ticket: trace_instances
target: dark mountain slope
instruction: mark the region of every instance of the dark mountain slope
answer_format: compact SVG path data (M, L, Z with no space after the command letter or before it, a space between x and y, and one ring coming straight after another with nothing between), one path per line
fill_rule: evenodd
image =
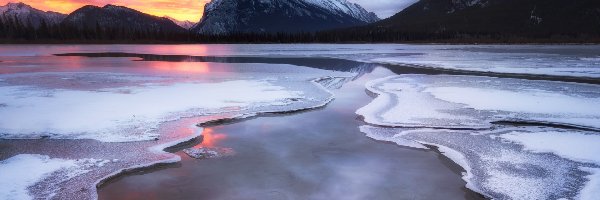
M353 4L345 0L214 0L205 6L205 11L201 21L196 26L192 28L193 32L205 34L258 33L276 33L281 32L288 33L311 32L328 29L347 27L362 25L379 20L375 14L368 12L357 4Z
M596 0L421 0L391 17L365 26L321 32L316 37L318 42L460 42L474 43L479 42L523 43L536 42L548 43L561 42L591 43L600 42L600 1Z
M99 28L104 29L122 30L132 32L185 32L185 30L167 18L154 16L140 12L136 10L121 6L107 5L103 7L91 6L87 5L71 13L63 20L62 24L66 26L73 27L82 30L95 29Z
M535 36L568 35L600 35L600 1L594 0L422 0L389 18L375 24L371 27L407 32L422 32L431 33L450 32L473 33L485 33L507 35Z

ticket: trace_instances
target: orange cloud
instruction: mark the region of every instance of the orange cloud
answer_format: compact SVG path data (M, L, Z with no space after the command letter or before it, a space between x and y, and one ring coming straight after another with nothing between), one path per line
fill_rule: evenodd
M132 0L28 0L23 2L30 5L35 8L46 11L53 11L67 14L83 6L88 5L105 6L103 5L110 4L124 6L138 10L142 12L158 16L169 16L179 20L187 20L197 22L201 17L204 9L204 5L211 0ZM0 6L10 2L17 2L14 0L0 0Z

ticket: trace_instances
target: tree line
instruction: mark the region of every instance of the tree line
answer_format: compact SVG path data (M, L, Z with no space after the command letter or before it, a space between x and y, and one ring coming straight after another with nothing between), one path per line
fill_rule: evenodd
M394 43L427 42L474 43L480 42L485 43L519 43L538 42L542 43L561 42L596 43L600 42L600 35L558 35L550 33L530 35L524 34L484 32L460 32L456 31L434 32L405 31L376 27L363 27L342 29L309 33L235 33L224 35L203 35L191 32L144 29L137 29L102 27L98 25L84 28L60 24L53 25L43 21L37 26L28 22L23 22L15 18L5 17L0 19L0 42L5 43Z
M14 17L5 17L0 19L0 39L6 43L19 42L27 43L28 42L42 42L81 41L100 42L104 41L108 42L113 41L129 41L133 42L158 41L183 42L187 42L191 41L190 34L186 32L176 31L171 31L159 29L132 29L124 27L101 27L98 23L95 26L83 28L75 26L62 24L50 24L43 20L36 26L30 22L24 22Z

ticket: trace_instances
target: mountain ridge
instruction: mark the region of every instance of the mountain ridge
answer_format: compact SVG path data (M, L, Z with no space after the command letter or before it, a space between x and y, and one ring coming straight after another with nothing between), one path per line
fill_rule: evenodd
M5 22L17 20L25 26L31 26L36 29L40 27L44 23L47 25L55 25L60 23L68 15L60 13L51 11L44 11L31 7L31 6L21 2L16 3L8 3L4 6L0 6L0 20Z
M66 26L73 27L80 29L94 29L98 27L102 28L123 29L129 29L135 31L148 31L152 32L157 31L167 32L171 31L182 32L186 31L174 22L166 18L147 14L127 7L108 4L102 7L90 5L84 6L72 12L63 20L61 24Z
M206 4L203 16L198 24L191 29L195 33L214 35L237 33L277 33L284 32L289 33L312 32L334 28L348 27L367 24L380 20L374 13L368 12L357 4L351 3L345 0L214 0Z
M169 16L166 15L162 17L169 19L174 22L174 23L187 30L191 29L197 23L192 22L188 20L178 20Z

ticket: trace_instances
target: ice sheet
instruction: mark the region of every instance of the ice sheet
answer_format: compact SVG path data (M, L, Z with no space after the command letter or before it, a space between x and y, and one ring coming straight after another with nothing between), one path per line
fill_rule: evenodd
M403 141L396 144L409 147L415 145L404 145L416 142L437 146L443 154L464 168L468 175L464 176L468 188L496 199L546 199L575 198L583 188L589 188L594 182L593 177L585 186L587 173L582 167L600 166L600 137L594 130L600 130L600 87L595 85L545 81L467 76L435 75L399 75L371 81L366 86L368 91L377 95L373 101L356 112L368 123L378 125L383 127L367 126L361 128L369 137L383 141ZM535 126L521 127L499 125L492 122L508 122L542 123L552 127L556 124L588 129L584 131Z
M535 127L520 128L514 127L498 127L494 130L459 130L394 128L378 127L366 125L360 128L362 132L371 135L379 135L378 140L387 141L394 139L417 142L438 147L441 153L452 160L464 169L463 179L467 182L466 187L479 193L495 199L545 199L574 198L586 184L586 172L578 168L588 166L590 164L578 162L551 154L529 151L524 151L522 145L508 142L500 136L507 134L533 134L544 131L565 134L589 134L588 132L576 131L567 131L553 128ZM591 148L587 153L594 152Z
M585 177L588 179L588 183L585 186L581 191L578 197L578 199L583 200L594 200L598 198L598 194L600 194L600 169L598 168L588 168L586 167L581 169L591 174Z
M5 45L0 50L0 61L5 56L40 56L64 53L109 52L119 52L164 55L224 56L314 57L332 57L358 61L377 63L390 63L396 65L409 65L424 68L439 68L457 70L510 73L599 78L600 72L600 45L416 45L394 44L304 44L300 45L278 44L216 44L214 45L87 45L83 48L78 45L41 45L37 46Z
M360 131L366 134L366 136L375 140L392 142L398 144L396 145L421 149L428 149L428 148L421 144L415 141L404 139L401 137L404 136L400 133L395 133L395 131L392 131L386 132L381 129L377 131L371 131L371 127L367 126L360 126Z
M523 132L512 132L499 136L508 141L517 143L523 145L526 150L543 153L552 153L565 158L580 162L585 162L594 163L600 166L600 134L588 134L576 132L557 132L544 131L540 132L535 132L531 133Z
M169 147L188 141L195 141L203 129L197 125L209 121L251 117L264 113L292 112L324 106L333 99L333 94L316 81L328 82L334 88L353 78L358 72L337 72L288 64L188 62L188 60L173 60L168 56L156 55L157 61L140 61L136 58L93 58L73 56L51 56L56 53L129 51L136 53L147 50L151 53L165 50L170 56L176 46L131 46L127 45L93 46L51 46L37 47L10 46L11 52L0 52L0 72L0 139L29 139L50 138L41 140L1 140L10 147L0 155L0 160L22 153L36 153L48 155L53 159L76 160L85 160L89 157L119 161L113 162L98 161L88 173L78 174L67 180L60 179L63 173L51 173L48 178L28 188L32 197L42 199L53 197L60 199L97 199L97 186L124 172L166 163L174 163L181 160L180 156L164 151ZM183 55L195 52L185 49L179 52ZM81 170L65 169L66 173Z
M264 80L240 80L215 83L180 83L169 85L148 85L137 87L127 87L106 89L97 91L60 90L52 90L14 86L0 87L0 93L3 103L7 105L0 110L0 132L3 138L34 138L42 136L50 136L55 138L84 139L93 139L109 142L115 142L147 140L156 138L156 133L151 132L161 122L171 120L194 113L196 115L213 112L217 109L236 108L247 108L251 106L266 106L273 105L284 106L298 100L306 98L301 91L289 91L285 88Z
M409 55L374 58L372 62L410 65L425 68L439 68L457 70L477 71L503 73L533 74L540 75L568 76L581 77L592 77L596 78L600 77L600 61L597 46L569 46L517 45L505 46L485 45L471 46L470 45L453 47L443 46L429 46L408 48L400 52L411 52L416 54Z
M594 129L600 129L600 105L600 87L595 85L556 82L548 81L535 81L515 79L461 76L438 75L434 76L420 75L399 75L372 81L366 85L368 90L379 95L373 102L358 110L357 114L362 115L367 123L390 126L411 127L470 128L474 129L489 128L492 122L501 121L526 122L539 122L551 124L561 124Z
M54 178L53 183L59 183L69 179L74 176L87 172L89 167L97 166L101 166L110 161L91 159L73 160L50 158L49 156L33 154L22 154L0 161L0 192L0 199L11 200L35 199L30 194L28 188L43 180L52 176Z

